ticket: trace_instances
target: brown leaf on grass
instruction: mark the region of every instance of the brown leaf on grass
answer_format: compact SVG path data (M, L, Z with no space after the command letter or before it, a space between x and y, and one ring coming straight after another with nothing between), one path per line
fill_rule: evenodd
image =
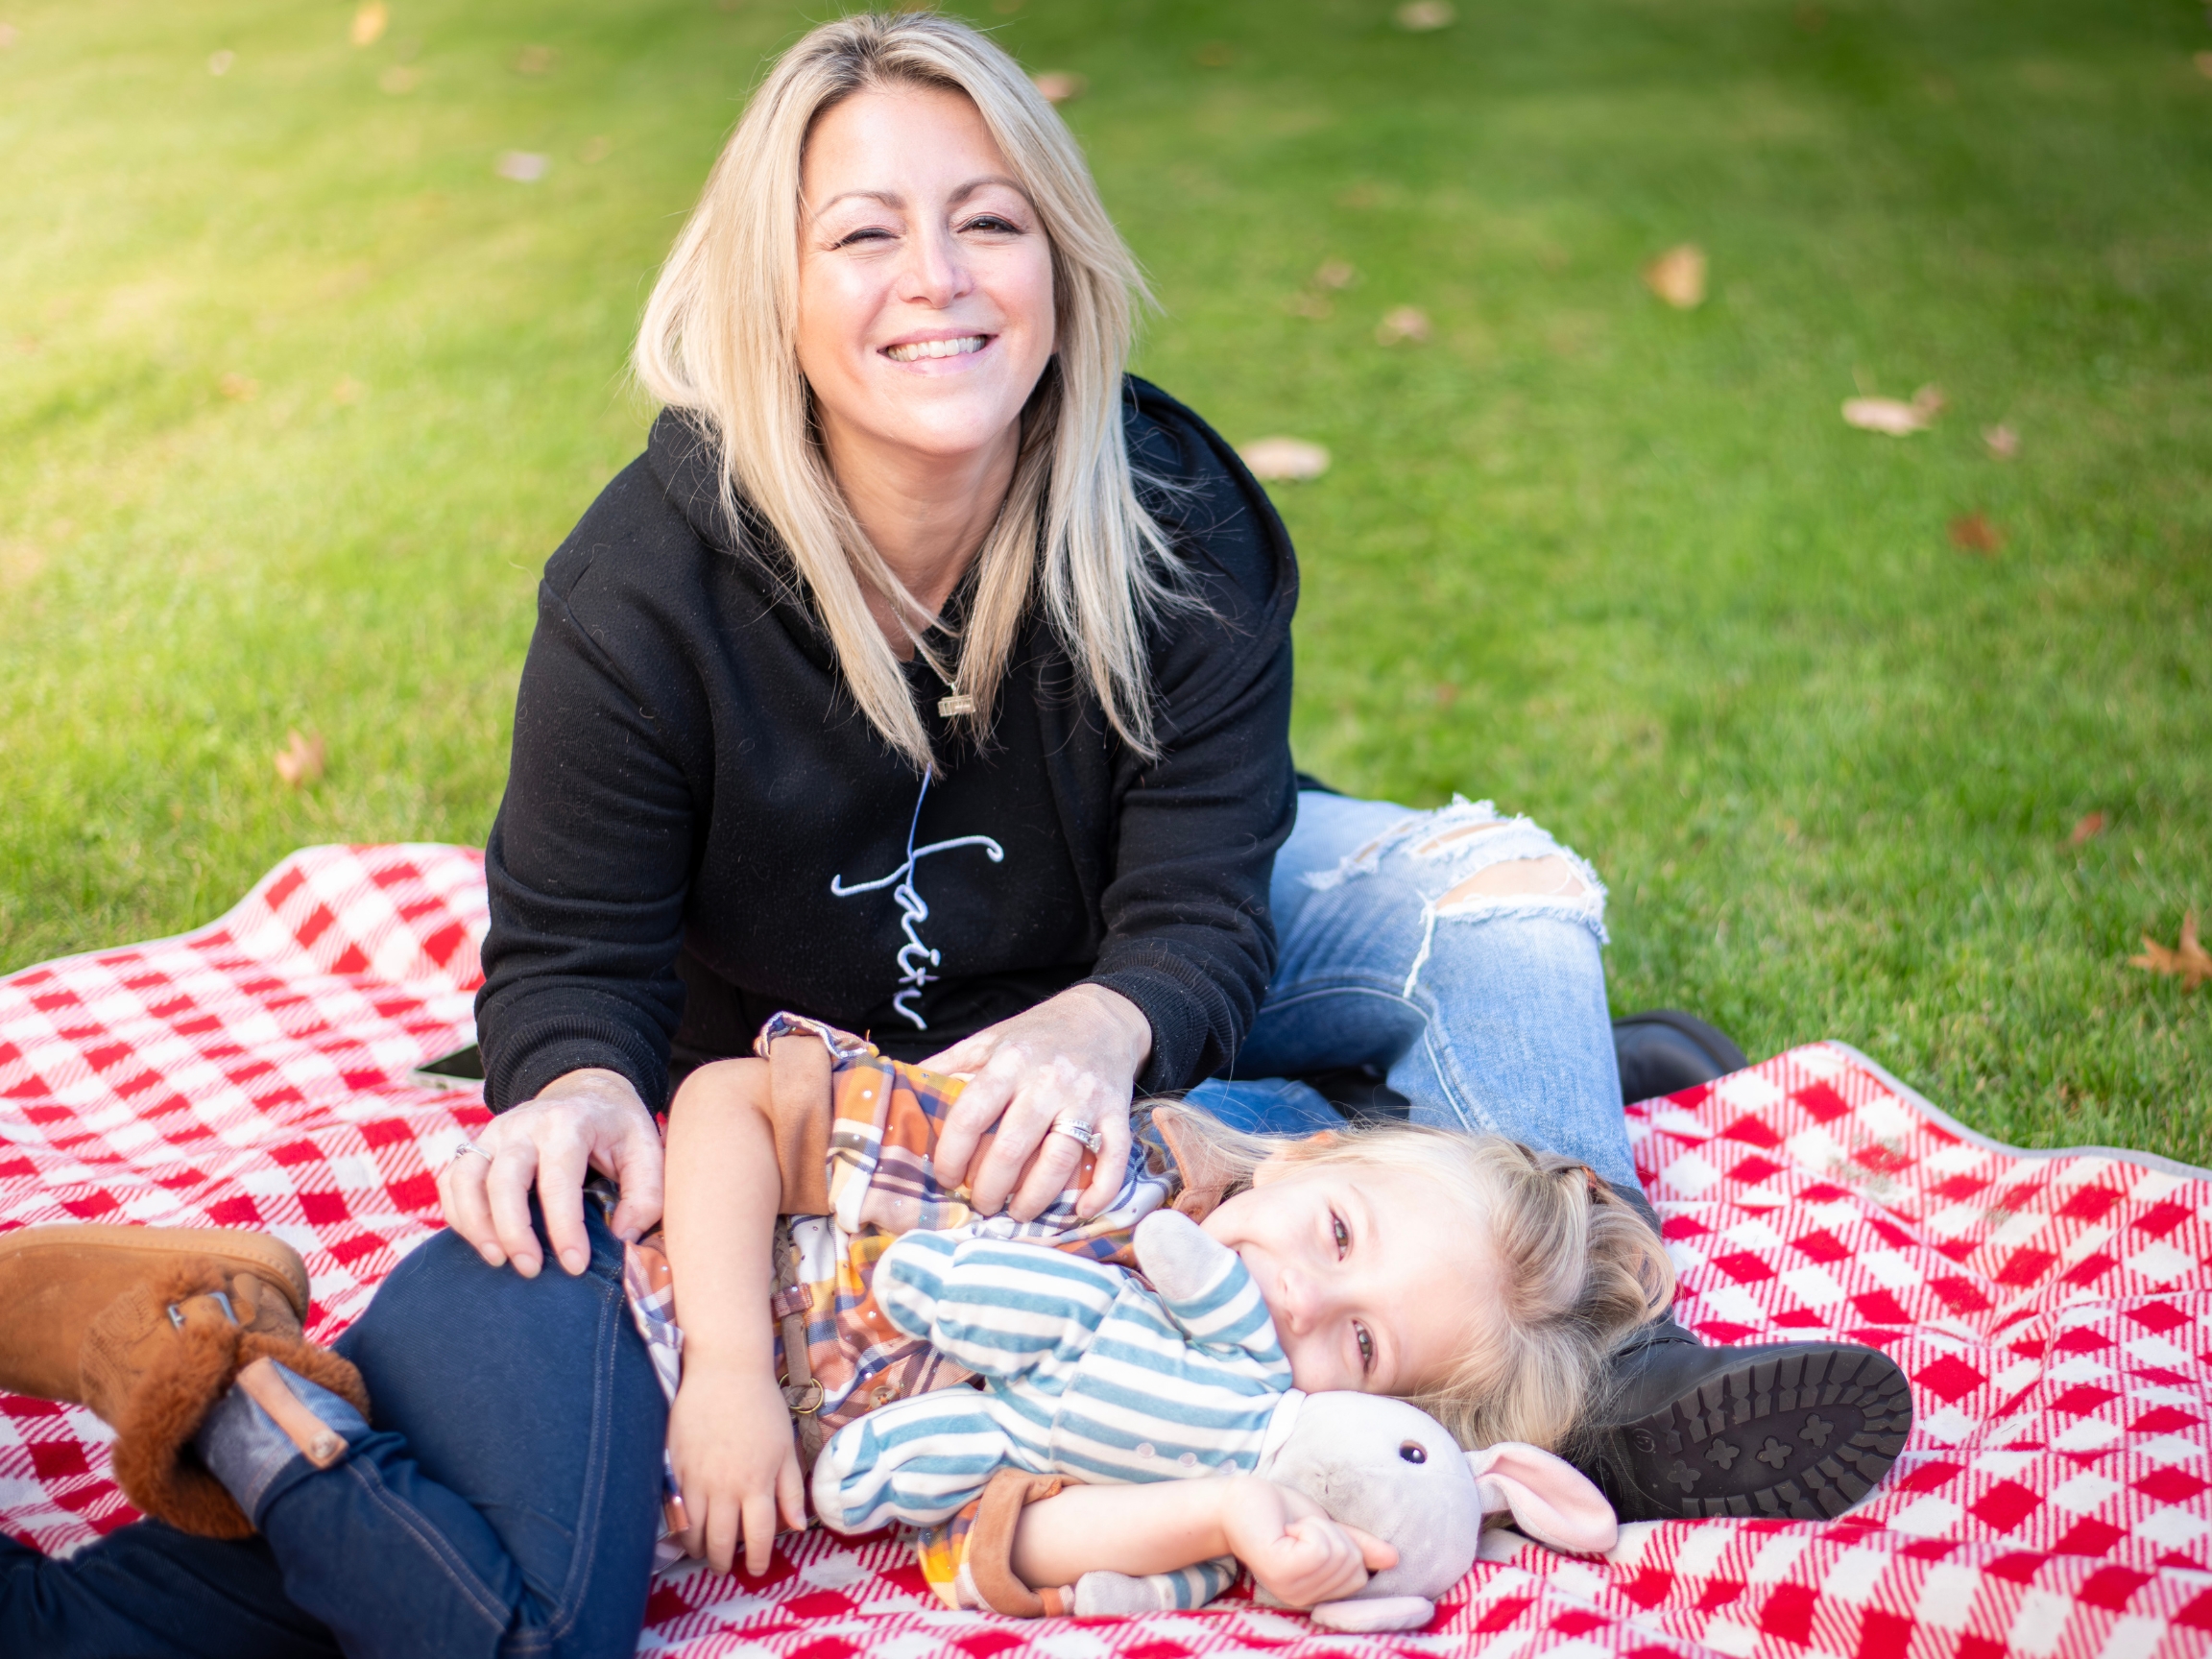
M613 146L612 140L607 135L594 135L585 141L576 154L579 162L586 166L594 166L604 161L612 152Z
M2147 934L2143 936L2145 954L2128 958L2129 964L2162 975L2182 977L2184 991L2192 992L2207 978L2212 978L2212 954L2207 953L2199 941L2195 912L2189 912L2184 916L2177 947L2169 950Z
M367 388L363 383L349 374L341 378L334 385L330 395L333 401L342 406L349 406L356 402L365 395Z
M555 48L541 44L529 44L521 48L514 60L513 67L517 73L532 77L549 74L559 61Z
M1352 285L1358 278L1358 273L1352 265L1342 260L1331 259L1320 265L1313 274L1312 280L1316 286L1334 290L1342 290Z
M414 65L395 64L387 67L379 74L378 84L380 89L390 95L402 96L412 92L421 82L421 71Z
M1980 511L1951 519L1948 529L1952 544L1961 551L1986 555L1998 552L2006 541L2001 530Z
M2212 80L2212 51L2200 51L2194 55L2193 60L2199 72L2208 80Z
M373 44L384 35L390 20L389 9L383 0L369 0L356 11L350 25L349 36L352 46L362 48Z
M2070 844L2079 847L2103 832L2107 824L2106 815L2101 810L2094 810L2082 816L2074 827L2069 837Z
M218 390L225 398L237 401L249 401L257 397L260 387L256 380L243 373L232 373L224 374L218 383Z
M1201 66L1211 68L1227 68L1234 64L1237 56L1235 48L1228 42L1214 41L1201 44L1194 53L1194 60Z
M494 171L498 177L517 182L533 183L544 178L550 167L550 158L541 153L508 151L501 154L495 162Z
M1880 397L1863 397L1846 399L1842 405L1842 419L1856 428L1900 437L1928 428L1946 402L1939 388L1928 384L1915 393L1910 402Z
M1331 458L1327 448L1310 442L1284 436L1271 436L1256 440L1238 451L1255 477L1264 481L1303 481L1316 478L1328 469Z
M1393 15L1398 28L1407 32L1424 33L1444 29L1455 21L1455 8L1446 0L1407 0L1397 8Z
M1985 445L1992 457L2004 461L2009 461L2018 455L2020 441L2016 432L2008 425L2001 424L1984 429L1983 438Z
M1316 321L1325 320L1333 314L1334 304L1326 296L1302 289L1286 301L1286 306L1293 314Z
M1700 305L1706 297L1708 262L1705 252L1696 244L1682 244L1664 252L1645 266L1642 275L1646 285L1665 302L1678 309L1691 309Z
M235 64L235 53L228 49L220 49L210 54L207 63L207 70L211 76L219 78L227 75Z
M1078 98L1087 90L1088 83L1084 76L1070 71L1047 71L1032 76L1033 84L1048 103L1057 106Z
M19 38L18 31L11 24L0 22L0 50L11 50L17 42Z
M1387 347L1407 342L1423 343L1430 338L1431 328L1430 320L1424 311L1412 306L1399 306L1386 313L1377 326L1376 337L1378 344Z
M287 747L272 757L276 771L283 782L295 789L310 786L323 777L325 763L325 743L320 733L308 738L295 728L287 733Z

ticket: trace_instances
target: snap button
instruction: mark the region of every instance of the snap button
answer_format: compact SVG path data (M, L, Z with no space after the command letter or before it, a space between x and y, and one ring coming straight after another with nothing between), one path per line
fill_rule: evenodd
M1177 1460L1180 1466L1186 1469L1191 1469L1196 1467L1198 1460L1193 1453L1186 1452L1179 1456Z
M1139 1444L1135 1449L1136 1455L1142 1458L1149 1458L1155 1455L1155 1448L1152 1443L1144 1442Z

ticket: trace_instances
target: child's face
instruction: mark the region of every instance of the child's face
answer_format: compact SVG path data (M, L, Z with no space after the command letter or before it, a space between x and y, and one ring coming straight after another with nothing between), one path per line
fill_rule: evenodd
M1222 1203L1202 1224L1207 1235L1238 1251L1270 1310L1297 1386L1309 1392L1337 1389L1401 1396L1417 1394L1447 1377L1495 1271L1485 1250L1471 1236L1467 1218L1435 1184L1412 1173L1328 1166L1301 1168L1270 1161L1256 1171L1254 1188Z

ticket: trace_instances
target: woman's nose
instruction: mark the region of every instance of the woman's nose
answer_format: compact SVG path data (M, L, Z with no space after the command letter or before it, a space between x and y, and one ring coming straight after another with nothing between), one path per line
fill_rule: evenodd
M902 275L901 299L943 310L971 291L974 285L957 240L943 227L924 230L909 240L909 257Z

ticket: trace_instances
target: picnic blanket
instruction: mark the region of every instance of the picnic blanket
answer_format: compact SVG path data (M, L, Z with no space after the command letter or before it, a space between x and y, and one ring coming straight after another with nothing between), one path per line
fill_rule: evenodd
M1972 1134L1850 1047L1830 1042L1793 1049L1718 1083L1630 1109L1630 1135L1682 1276L1682 1317L1711 1340L1774 1340L1826 1333L1885 1348L1911 1375L1919 1420L1892 1474L1859 1510L1836 1522L1714 1521L1630 1526L1609 1559L1565 1558L1503 1532L1422 1633L1349 1639L1249 1603L1119 1623L1022 1623L941 1609L900 1543L785 1537L762 1581L685 1570L656 1586L641 1653L775 1659L1182 1659L1191 1655L1684 1654L1864 1659L2120 1659L2212 1651L2212 1173L2130 1152L2021 1153ZM432 1173L484 1114L479 1096L413 1086L409 1069L468 1040L486 909L479 855L462 848L417 845L308 849L285 860L225 918L189 935L29 968L0 982L0 1227L75 1219L264 1227L299 1248L314 1278L311 1334L328 1340L359 1313L382 1274L438 1225ZM0 1526L49 1551L67 1551L132 1518L106 1470L106 1429L85 1410L0 1395Z

